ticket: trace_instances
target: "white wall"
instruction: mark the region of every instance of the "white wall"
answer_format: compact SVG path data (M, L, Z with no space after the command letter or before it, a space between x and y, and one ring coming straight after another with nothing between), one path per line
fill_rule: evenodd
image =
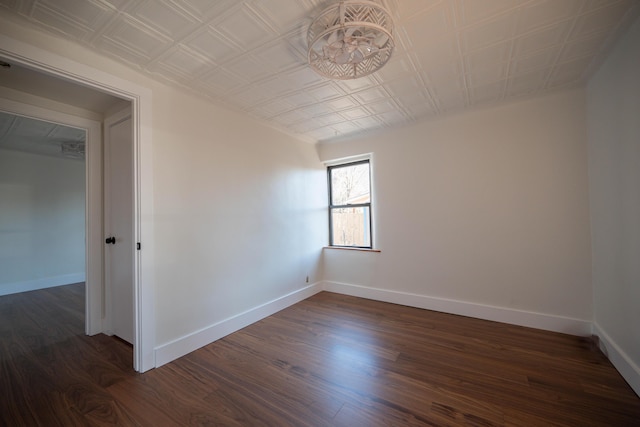
M154 123L154 141L156 251L158 286L158 343L166 342L235 315L306 286L305 277L310 275L310 284L319 280L321 248L326 240L326 180L324 170L313 147L250 121L236 114L214 107L210 103L167 89L165 93L154 92Z
M606 351L613 362L640 395L640 82L640 20L637 20L590 81L588 87L588 125L591 225L593 244L593 272L594 324Z
M373 153L375 244L380 253L325 250L325 278L331 289L423 307L566 332L587 334L592 313L585 106L585 91L577 90L448 117L375 136L365 137L347 143L319 145L318 151L323 161L369 152Z
M1 149L0 154L0 295L84 281L85 267L85 165L83 161L63 159Z

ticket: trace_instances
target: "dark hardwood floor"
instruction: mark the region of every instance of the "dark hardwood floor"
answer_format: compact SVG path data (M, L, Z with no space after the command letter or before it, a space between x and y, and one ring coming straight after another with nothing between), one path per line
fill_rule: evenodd
M640 399L590 340L582 338L394 305L323 292L160 368L139 375L132 370L132 347L117 339L103 335L84 337L84 285L75 285L0 297L0 426L80 426L84 425L159 426L209 425L214 426L445 426L453 425L495 426L640 426Z

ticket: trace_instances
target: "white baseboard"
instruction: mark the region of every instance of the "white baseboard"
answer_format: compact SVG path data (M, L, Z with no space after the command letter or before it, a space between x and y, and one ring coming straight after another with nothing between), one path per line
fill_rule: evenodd
M2 284L0 284L0 296L30 291L77 283L85 281L85 272L79 273L69 274L27 281Z
M293 292L227 319L221 321L208 327L185 336L155 348L155 366L159 367L243 328L322 291L321 283L315 283L304 288Z
M325 281L322 285L324 290L364 298L453 314L523 326L580 336L590 336L592 328L590 321L534 312L525 311L454 300L421 295L360 286L336 282Z
M600 348L607 357L628 383L638 396L640 396L640 368L622 348L595 322L593 325L593 334L598 336Z
M161 366L213 342L315 294L323 290L370 299L465 316L581 336L589 336L592 332L591 322L583 320L540 313L517 310L480 304L387 290L371 288L342 283L325 281L316 283L271 301L205 328L155 348L155 367Z

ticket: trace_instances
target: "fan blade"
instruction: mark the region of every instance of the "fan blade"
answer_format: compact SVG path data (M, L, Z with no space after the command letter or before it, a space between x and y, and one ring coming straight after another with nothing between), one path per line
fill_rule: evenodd
M367 59L371 57L376 55L379 51L379 50L377 47L373 46L369 48L364 52L364 59Z
M389 36L388 36L385 34L380 34L379 36L375 38L374 42L375 46L379 47L380 48L386 45L389 40Z
M327 44L331 45L332 44L336 42L340 38L339 36L340 30L336 30L329 35L327 42Z
M358 28L356 27L352 27L348 29L347 30L345 33L345 37L349 37L353 36L353 35Z
M359 49L358 49L354 51L352 57L352 63L358 63L364 60L365 56L361 50Z
M350 53L345 50L342 51L342 52L338 54L335 58L335 62L340 65L343 65L348 63L350 59L351 55Z

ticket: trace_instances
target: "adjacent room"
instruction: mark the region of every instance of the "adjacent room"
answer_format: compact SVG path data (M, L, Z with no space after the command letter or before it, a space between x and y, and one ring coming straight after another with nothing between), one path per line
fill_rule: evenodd
M184 0L76 1L21 0L0 3L0 385L0 425L524 425L640 425L640 82L640 3L634 0L589 1L409 0L350 1L318 0ZM15 137L23 130L61 138L36 144L35 136Z

